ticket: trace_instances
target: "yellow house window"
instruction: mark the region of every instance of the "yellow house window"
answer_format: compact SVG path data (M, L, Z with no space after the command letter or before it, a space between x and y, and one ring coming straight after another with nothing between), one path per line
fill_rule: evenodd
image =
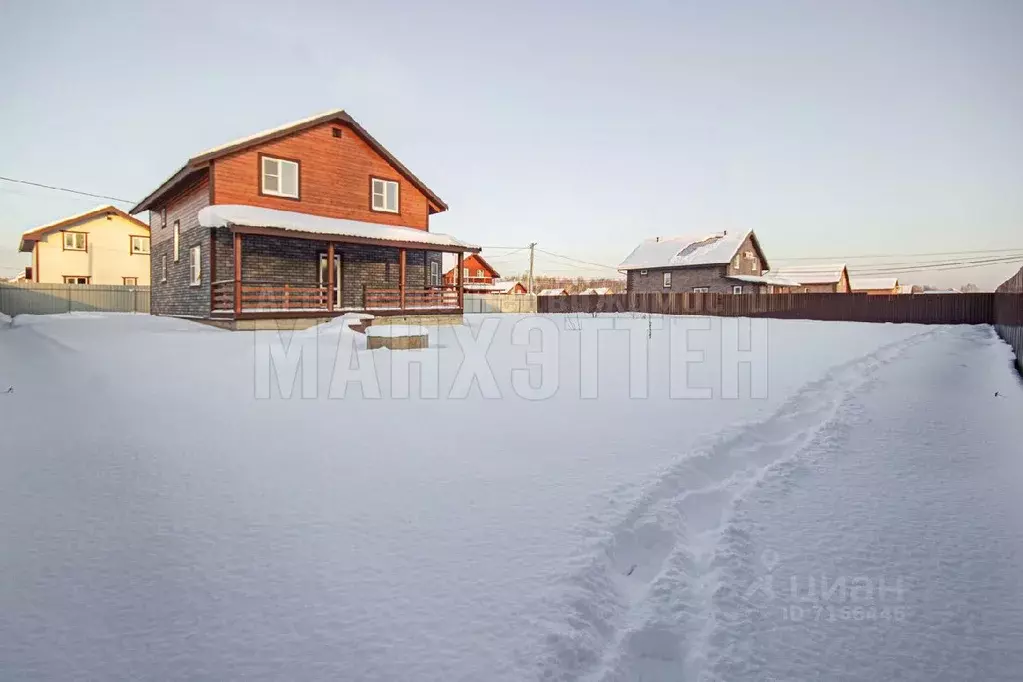
M63 232L63 250L72 250L87 251L87 233L75 232Z
M150 252L150 238L142 236L131 236L131 245L130 252L133 254L143 254L148 255Z

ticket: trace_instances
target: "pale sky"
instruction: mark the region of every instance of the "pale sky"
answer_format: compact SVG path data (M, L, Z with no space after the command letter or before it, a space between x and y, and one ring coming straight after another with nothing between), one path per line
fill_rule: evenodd
M1012 249L1023 252L1023 3L1018 0L843 0L619 2L447 2L435 9L422 2L28 2L0 0L0 175L130 199L144 197L196 151L331 108L343 107L442 197L451 209L431 219L431 229L487 246L518 246L537 240L540 248L600 264L616 265L645 237L755 228L769 260L803 256L841 256ZM0 274L13 275L29 258L16 250L21 231L103 202L0 181ZM1023 265L1018 263L905 277L904 281L993 286ZM614 274L609 270L539 256L538 270L555 274ZM525 267L524 252L501 258L501 250L483 250L501 269Z

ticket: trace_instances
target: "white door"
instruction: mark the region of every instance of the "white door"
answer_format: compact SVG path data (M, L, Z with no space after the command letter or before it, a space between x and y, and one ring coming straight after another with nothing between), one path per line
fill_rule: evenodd
M334 289L331 293L334 298L334 303L335 307L341 307L341 303L342 299L341 294L341 254L336 253L334 257ZM319 257L319 286L326 286L328 282L327 257L327 253L321 253Z

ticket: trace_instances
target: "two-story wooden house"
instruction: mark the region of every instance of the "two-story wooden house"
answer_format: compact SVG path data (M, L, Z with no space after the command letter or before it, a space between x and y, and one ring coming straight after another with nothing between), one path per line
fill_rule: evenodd
M38 283L112 285L150 285L150 228L138 219L111 205L105 205L34 228L22 234L19 251L31 253L32 265L27 268L25 280Z
M645 240L618 267L627 275L627 292L632 293L771 293L785 291L799 283L770 273L768 262L753 231L730 234L726 232L692 237L661 237Z
M152 284L151 307L153 314L183 316L219 321L230 327L242 320L293 318L319 319L349 311L368 311L378 315L461 315L462 288L442 285L442 254L454 253L461 264L464 253L477 253L480 248L429 230L429 217L449 207L428 187L343 110L337 110L238 140L196 155L132 209L132 213L150 211Z

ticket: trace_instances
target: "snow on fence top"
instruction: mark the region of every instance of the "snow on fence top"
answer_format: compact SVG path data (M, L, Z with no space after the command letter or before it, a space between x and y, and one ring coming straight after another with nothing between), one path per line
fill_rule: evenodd
M620 270L673 267L699 266L725 264L730 262L751 231L728 235L727 233L715 233L702 236L662 237L645 240L618 266Z
M301 232L356 237L437 246L455 247L465 249L478 249L479 247L459 240L449 235L408 227L382 225L359 221L318 216L302 213L242 205L212 205L199 210L199 222L202 227L210 228L234 225L252 227L268 227Z

